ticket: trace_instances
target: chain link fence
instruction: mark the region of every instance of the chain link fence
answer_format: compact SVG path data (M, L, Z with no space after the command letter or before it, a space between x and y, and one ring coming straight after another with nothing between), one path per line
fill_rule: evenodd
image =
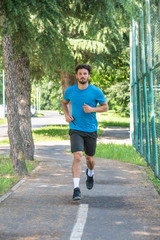
M138 152L145 158L148 164L153 170L155 172L155 176L160 179L160 0L145 0L141 6L140 4L139 12L132 22L130 34L130 64L131 76L130 74L131 82L131 133L132 143L135 147Z

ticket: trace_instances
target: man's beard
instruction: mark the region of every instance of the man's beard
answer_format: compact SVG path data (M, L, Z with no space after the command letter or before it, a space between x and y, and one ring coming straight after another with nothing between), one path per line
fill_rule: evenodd
M87 83L88 81L88 79L84 81L79 80L79 83L82 84L82 85Z

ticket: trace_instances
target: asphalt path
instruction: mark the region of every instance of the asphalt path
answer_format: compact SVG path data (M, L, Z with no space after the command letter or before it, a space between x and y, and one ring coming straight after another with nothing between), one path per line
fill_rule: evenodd
M95 184L93 190L88 190L85 184L86 178L85 171L86 169L85 158L83 158L82 165L82 173L80 185L83 200L72 203L73 186L71 169L72 163L72 155L66 152L70 147L69 140L59 142L36 143L35 150L35 158L39 159L41 163L31 176L25 177L16 185L12 188L10 192L0 198L0 240L93 240L160 240L160 197L149 180L143 168L138 166L109 159L104 159L96 158L95 175ZM63 116L62 116L50 112L44 117L32 119L32 127L38 128L42 126L53 124L66 124ZM120 140L126 141L130 135L128 129L111 128L99 140L104 142ZM1 151L8 149L4 147L0 147ZM110 132L114 133L115 138Z
M150 181L148 179L143 168L134 165L107 159L96 158L95 177L95 184L93 190L88 190L85 185L86 177L85 172L86 168L85 159L83 159L82 166L82 175L80 185L82 196L82 200L74 203L72 201L73 186L71 169L72 161L72 155L66 152L69 147L69 141L62 141L60 142L40 143L36 145L35 157L41 160L41 164L38 168L38 170L28 177L17 187L12 189L9 196L0 202L0 240L93 240L160 240L160 198Z

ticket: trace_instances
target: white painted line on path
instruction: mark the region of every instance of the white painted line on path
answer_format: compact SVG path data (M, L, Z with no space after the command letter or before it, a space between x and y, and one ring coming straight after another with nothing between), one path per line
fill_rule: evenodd
M88 209L88 204L81 204L79 207L78 213L77 216L77 220L72 231L70 238L70 240L81 240L81 239L83 232L84 227L87 219Z

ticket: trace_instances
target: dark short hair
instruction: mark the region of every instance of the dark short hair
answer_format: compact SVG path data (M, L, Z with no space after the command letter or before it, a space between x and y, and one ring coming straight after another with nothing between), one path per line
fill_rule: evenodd
M92 73L92 69L91 66L84 64L79 64L81 65L77 65L75 69L76 74L77 73L79 69L87 69L90 75Z

